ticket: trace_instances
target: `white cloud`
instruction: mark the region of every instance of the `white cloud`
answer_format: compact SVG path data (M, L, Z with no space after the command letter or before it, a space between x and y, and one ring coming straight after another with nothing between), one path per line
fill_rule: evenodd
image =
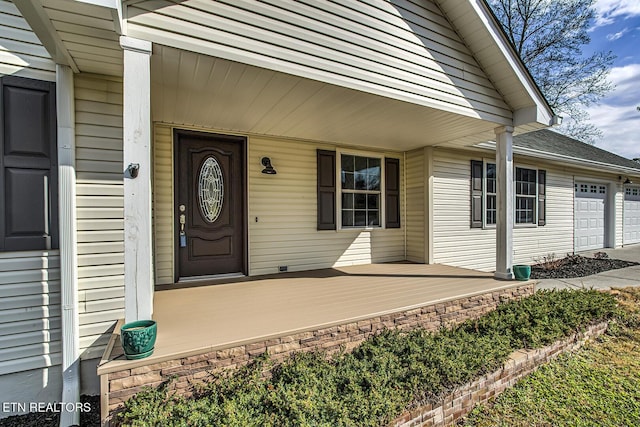
M626 28L616 33L613 33L609 34L606 36L607 40L612 41L618 40L619 39L625 34L630 31L628 30L630 29Z
M627 18L635 16L640 16L640 1L636 0L597 0L594 6L596 13L596 27L604 26L613 23L616 18Z
M631 64L625 66L611 68L610 80L617 86L614 91L602 100L601 104L588 109L593 124L603 131L603 138L597 142L596 146L629 158L640 157L640 112L636 108L640 103L640 64Z

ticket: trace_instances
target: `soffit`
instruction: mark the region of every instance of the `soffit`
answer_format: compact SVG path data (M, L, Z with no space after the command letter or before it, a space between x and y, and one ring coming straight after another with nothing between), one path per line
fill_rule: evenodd
M154 44L151 60L152 86L152 117L154 121L184 126L250 134L291 138L404 151L428 145L464 146L491 139L494 135L495 123L451 113L275 71Z

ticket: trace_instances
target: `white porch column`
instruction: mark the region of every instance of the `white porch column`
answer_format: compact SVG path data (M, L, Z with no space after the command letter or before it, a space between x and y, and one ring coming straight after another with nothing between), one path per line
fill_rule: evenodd
M57 120L58 165L59 229L61 298L62 302L62 363L63 387L61 401L65 403L80 402L80 381L79 338L77 257L76 194L75 152L75 121L74 80L72 68L64 65L56 65L56 98ZM79 425L79 411L62 411L60 415L60 426Z
M152 251L151 200L151 127L150 104L150 57L153 45L147 41L122 36L119 43L124 50L123 130L124 144L123 158L125 171L124 176L124 247L125 263L124 270L125 292L125 322L151 319L153 311L153 295L154 287Z
M512 135L513 131L513 127L507 126L495 128L496 138L496 167L497 189L497 214L496 237L496 266L495 277L501 279L513 279L512 267L513 265L513 236L514 214L514 177Z

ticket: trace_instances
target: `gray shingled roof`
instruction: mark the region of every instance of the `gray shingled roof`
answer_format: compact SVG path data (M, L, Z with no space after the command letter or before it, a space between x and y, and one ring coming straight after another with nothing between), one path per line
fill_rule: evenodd
M640 173L640 163L623 157L558 133L547 129L543 129L515 136L514 135L513 142L514 147L519 147L531 149L547 153L562 155L584 160L603 163L614 166L637 169Z

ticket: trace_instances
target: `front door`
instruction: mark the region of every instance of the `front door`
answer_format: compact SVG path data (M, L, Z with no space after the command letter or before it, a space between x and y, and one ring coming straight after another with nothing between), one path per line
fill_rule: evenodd
M177 270L178 278L184 278L235 273L246 274L246 244L245 173L244 169L246 140L241 137L219 135L185 131L176 131L174 139L176 150L176 187L177 191L175 201Z

